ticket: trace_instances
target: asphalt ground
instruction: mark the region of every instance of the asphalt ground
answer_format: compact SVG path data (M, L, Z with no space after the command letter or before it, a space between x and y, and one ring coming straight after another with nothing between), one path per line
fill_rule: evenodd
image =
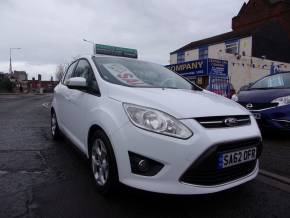
M276 131L266 131L268 132L263 132L263 154L261 157L261 168L279 175L285 176L289 178L290 178L290 132L284 132L280 133Z
M55 142L51 140L49 129L49 110L45 108L51 99L51 95L28 95L12 96L0 95L0 217L111 217L290 217L290 184L279 181L272 177L261 175L254 180L237 188L214 194L195 196L178 196L149 193L122 186L115 196L103 197L95 191L93 181L90 177L87 160L66 140ZM287 179L290 172L290 137L286 135L268 134L264 135L264 150L261 160L261 169Z

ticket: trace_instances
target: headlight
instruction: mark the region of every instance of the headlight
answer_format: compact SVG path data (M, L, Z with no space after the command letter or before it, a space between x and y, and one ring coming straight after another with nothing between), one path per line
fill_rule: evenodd
M233 94L231 98L231 100L236 101L234 102L238 102L238 96L235 94Z
M175 118L163 112L153 109L145 107L127 103L123 103L124 108L131 122L136 126L143 129L157 133L165 135L179 138L184 139L191 137L193 133L188 129L185 125Z
M278 106L282 106L290 104L290 96L286 96L284 97L280 97L275 99L270 103L278 103Z

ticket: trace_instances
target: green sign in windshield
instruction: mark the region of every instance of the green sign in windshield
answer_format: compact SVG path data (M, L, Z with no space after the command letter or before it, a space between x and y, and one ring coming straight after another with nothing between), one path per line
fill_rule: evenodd
M95 44L95 51L94 49L95 54L101 54L113 56L127 57L132 58L136 58L138 57L137 50L135 49L125 48L113 46L99 44Z

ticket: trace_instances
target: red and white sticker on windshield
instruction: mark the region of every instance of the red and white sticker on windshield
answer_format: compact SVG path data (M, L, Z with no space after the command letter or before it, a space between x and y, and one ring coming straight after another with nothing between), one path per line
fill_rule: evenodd
M103 64L103 65L115 78L124 83L131 86L146 86L149 85L145 83L141 80L132 72L124 66L120 64L116 63L113 63L109 64Z

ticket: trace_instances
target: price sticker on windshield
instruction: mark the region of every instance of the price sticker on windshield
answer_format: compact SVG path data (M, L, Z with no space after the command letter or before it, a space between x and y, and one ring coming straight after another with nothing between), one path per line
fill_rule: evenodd
M149 85L145 83L141 80L132 72L127 68L124 66L120 64L113 63L111 64L104 64L104 66L115 78L124 83L131 86L146 86Z

